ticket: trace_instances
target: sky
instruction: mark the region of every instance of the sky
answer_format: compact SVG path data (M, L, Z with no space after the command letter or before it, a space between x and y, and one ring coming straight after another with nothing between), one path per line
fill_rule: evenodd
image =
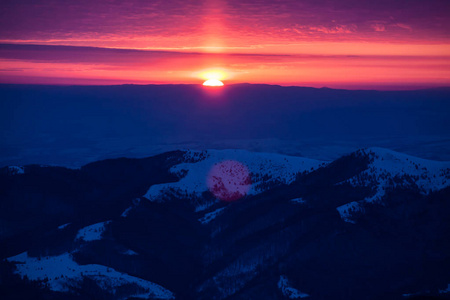
M370 0L340 0L280 1L268 0L152 1L130 0L125 1L5 0L0 3L0 83L72 84L157 84L200 83L212 76L229 83L255 83L359 89L407 89L450 86L450 0Z

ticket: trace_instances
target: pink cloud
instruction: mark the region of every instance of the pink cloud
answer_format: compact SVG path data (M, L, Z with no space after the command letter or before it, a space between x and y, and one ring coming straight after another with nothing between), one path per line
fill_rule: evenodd
M299 1L289 0L276 2L267 0L257 1L218 0L212 1L184 1L180 0L166 1L159 0L151 1L136 0L124 1L90 1L84 0L59 2L48 0L37 1L25 0L2 2L2 18L0 18L0 41L7 42L19 41L34 43L125 48L173 48L211 46L215 44L232 47L238 47L262 44L285 43L299 38L299 33L305 40L334 40L344 38L338 34L351 34L346 39L373 41L378 40L399 42L414 41L420 43L450 41L450 28L448 24L448 11L450 11L450 2L437 0L421 1L361 1L347 0ZM397 28L408 29L402 33L381 29L390 24L396 24ZM377 20L377 24L371 24L370 20ZM373 35L374 29L379 34Z
M341 33L347 34L356 32L357 27L354 23L349 25L337 25L329 27L322 26L316 27L310 27L309 30L314 32L315 31L328 34L343 34Z
M353 55L331 54L326 55L302 54L289 55L257 54L189 53L183 52L153 51L65 46L19 45L0 45L0 62L2 66L0 77L0 83L43 83L66 84L161 83L200 83L204 79L199 76L205 69L218 68L223 69L226 74L225 83L241 82L312 86L356 86L386 83L399 85L403 84L450 85L450 57L446 55L439 56L423 54L414 56L404 51L414 47L409 46L393 50L398 51L391 55ZM389 45L379 45L381 50L388 54ZM339 45L329 45L327 49L337 49ZM431 48L419 48L417 53ZM366 47L365 43L359 43L360 47ZM359 46L354 44L349 50Z
M382 32L385 31L385 26L382 24L375 24L371 25L371 26L374 30L378 32Z
M400 23L398 23L394 25L398 26L397 27L408 30L408 31L412 31L412 27L406 24Z

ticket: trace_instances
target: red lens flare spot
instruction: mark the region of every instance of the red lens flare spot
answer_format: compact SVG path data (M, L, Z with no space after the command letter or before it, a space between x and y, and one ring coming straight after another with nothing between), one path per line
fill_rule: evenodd
M239 162L231 160L228 160L221 162L214 165L209 173L207 180L207 185L212 194L217 198L223 201L232 202L230 201L235 201L245 196L251 188L251 178L247 167Z

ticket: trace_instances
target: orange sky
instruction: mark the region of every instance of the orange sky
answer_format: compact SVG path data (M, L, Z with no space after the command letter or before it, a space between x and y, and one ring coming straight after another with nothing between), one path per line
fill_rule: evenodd
M217 70L224 73L224 83L238 83L243 82L322 87L398 89L443 86L450 86L450 36L449 17L450 5L444 1L384 1L377 2L345 0L339 1L168 1L129 1L125 2L103 1L58 1L22 2L8 1L3 4L0 25L0 83L82 84L161 83L202 83L204 71Z

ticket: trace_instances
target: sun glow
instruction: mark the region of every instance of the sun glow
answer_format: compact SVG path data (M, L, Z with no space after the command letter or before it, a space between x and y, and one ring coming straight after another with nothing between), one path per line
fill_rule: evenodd
M223 82L217 79L210 79L206 80L203 84L203 86L222 86L224 85Z
M207 69L209 70L204 70L197 73L197 77L198 76L206 80L212 79L221 80L225 79L226 78L228 74L223 70L219 69Z
M224 70L216 69L211 69L200 72L199 75L200 77L206 80L203 84L205 86L222 86L224 85L222 81L227 75Z

